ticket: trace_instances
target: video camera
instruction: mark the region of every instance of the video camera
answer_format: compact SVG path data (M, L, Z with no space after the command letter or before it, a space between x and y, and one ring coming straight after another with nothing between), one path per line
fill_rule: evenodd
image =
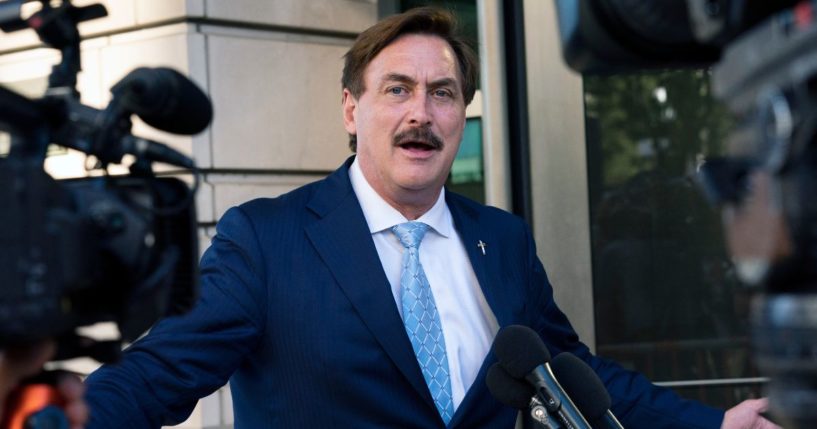
M727 144L727 157L707 160L701 168L701 182L709 199L722 206L727 240L739 277L747 284L761 286L763 291L754 301L752 310L754 346L759 367L773 377L768 389L773 414L781 418L785 427L817 428L817 197L817 36L817 2L788 0L681 0L654 2L635 0L556 0L562 51L568 66L584 74L605 74L657 69L712 67L713 91L737 114L738 122Z
M170 68L141 68L134 70L112 88L112 101L101 111L80 103L76 85L80 64L80 38L77 23L108 15L103 5L76 7L66 0L56 7L53 1L41 0L41 9L24 20L21 15L23 1L0 1L0 29L6 32L33 28L44 43L61 51L61 62L53 67L45 96L32 100L0 86L0 130L12 134L9 155L0 161L0 272L5 278L0 294L0 348L49 338L58 339L57 360L86 355L105 363L117 359L122 341L133 341L160 317L184 312L191 307L197 294L198 252L194 196L199 180L194 161L165 145L130 134L134 114L153 127L176 134L195 134L207 128L213 113L208 97L188 79ZM127 176L108 175L68 180L54 180L42 167L51 143L80 151L97 159L96 168L106 173L110 163L120 163L127 153L135 159ZM79 336L75 328L106 321L116 321L122 337L116 340L95 342ZM156 176L152 168L153 161L174 165L193 175L195 182L191 188L178 178Z

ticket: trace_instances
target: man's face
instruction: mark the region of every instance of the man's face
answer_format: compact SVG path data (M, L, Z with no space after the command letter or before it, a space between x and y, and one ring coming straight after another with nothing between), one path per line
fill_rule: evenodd
M365 177L378 194L395 207L424 205L435 200L447 177L460 143L465 123L465 106L462 92L461 77L456 56L447 42L437 36L409 34L400 37L385 48L369 63L364 72L365 91L356 99L344 89L344 119L346 131L357 136L357 158Z

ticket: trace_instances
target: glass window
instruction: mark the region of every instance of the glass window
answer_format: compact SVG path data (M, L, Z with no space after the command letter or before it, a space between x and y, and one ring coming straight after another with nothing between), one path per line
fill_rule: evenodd
M704 158L723 153L724 141L733 122L723 106L712 99L708 73L700 70L584 78L585 94L597 353L645 373L650 379L660 382L684 382L677 392L712 404L728 407L746 398L746 391L759 387L735 380L757 376L748 345L748 293L739 286L724 247L718 211L707 204L697 186L695 173ZM734 383L713 385L713 379L735 379Z
M483 169L481 118L467 118L461 146L453 163L447 185L447 189L464 195L476 201L485 203L485 189Z

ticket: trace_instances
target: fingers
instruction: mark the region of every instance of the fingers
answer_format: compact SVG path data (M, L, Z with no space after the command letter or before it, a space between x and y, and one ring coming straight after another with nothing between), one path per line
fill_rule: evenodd
M744 402L748 408L752 409L756 413L760 416L755 427L759 429L782 429L781 427L772 422L760 415L761 414L767 412L769 408L769 402L768 398L764 398L754 399L745 400Z
M742 402L729 410L725 414L721 429L782 429L768 420L761 415L769 408L769 402L767 398L751 399Z
M68 404L65 406L64 411L67 418L72 429L81 429L88 422L89 416L89 410L87 405L81 401L77 401Z
M750 399L743 401L750 408L760 413L764 412L768 410L769 403L768 398L760 398L758 399Z
M64 407L64 411L71 425L71 429L81 429L88 420L89 416L89 410L87 405L83 400L84 390L84 385L78 376L71 374L65 374L60 379L58 383L58 390L66 402Z

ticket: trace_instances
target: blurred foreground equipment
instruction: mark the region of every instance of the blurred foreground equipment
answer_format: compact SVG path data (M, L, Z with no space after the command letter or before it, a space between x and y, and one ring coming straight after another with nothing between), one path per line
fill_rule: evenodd
M707 160L701 170L701 181L708 197L721 207L731 255L742 281L759 289L753 305L753 340L758 366L772 378L769 389L772 412L789 428L817 428L817 197L817 6L816 1L714 0L676 0L657 2L630 0L556 0L562 49L567 65L584 74L604 74L652 69L712 67L714 93L731 108L740 120L730 139L726 158Z
M112 88L112 101L102 110L80 104L76 83L80 65L78 23L108 14L101 4L75 8L69 0L58 2L41 0L41 9L26 19L21 18L22 1L0 1L0 28L5 32L33 28L45 44L60 50L63 60L53 68L45 96L32 100L0 86L0 130L12 135L9 156L0 159L0 271L4 276L0 299L0 348L54 337L58 342L57 360L86 355L107 363L117 358L122 341L132 341L163 316L187 311L197 296L198 252L194 195L199 179L193 160L167 146L130 134L132 114L158 129L179 134L195 134L207 128L213 114L209 99L197 86L176 71L165 68L134 70ZM49 144L73 148L94 157L103 173L110 163L119 163L127 153L135 159L129 174L56 181L42 169ZM75 328L103 321L115 321L122 338L98 343L76 335ZM151 166L154 161L175 165L195 179L192 189L178 178L156 177Z

